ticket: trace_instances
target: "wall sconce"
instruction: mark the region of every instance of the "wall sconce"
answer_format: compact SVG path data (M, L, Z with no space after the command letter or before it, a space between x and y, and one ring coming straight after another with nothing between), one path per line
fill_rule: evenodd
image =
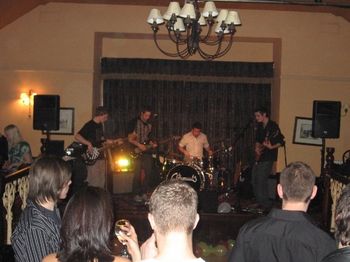
M349 110L349 104L347 103L342 103L341 114L342 117L346 116Z
M23 105L28 106L28 117L31 118L31 113L34 101L34 97L36 94L31 89L27 92L29 93L21 93L20 98L21 101Z

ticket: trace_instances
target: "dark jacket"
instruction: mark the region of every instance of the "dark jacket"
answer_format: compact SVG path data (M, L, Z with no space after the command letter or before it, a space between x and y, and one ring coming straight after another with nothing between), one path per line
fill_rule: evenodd
M322 261L323 262L346 262L350 261L350 247L345 247L336 250L327 255Z

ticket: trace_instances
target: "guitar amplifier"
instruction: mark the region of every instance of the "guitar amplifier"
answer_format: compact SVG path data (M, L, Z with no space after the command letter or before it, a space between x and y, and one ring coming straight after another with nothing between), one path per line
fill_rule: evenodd
M133 172L111 172L112 176L113 184L113 192L114 194L118 193L131 193L132 191L132 186L134 174Z
M64 148L64 141L62 140L50 140L45 142L45 154L52 155L54 155L58 157L62 157L65 153Z

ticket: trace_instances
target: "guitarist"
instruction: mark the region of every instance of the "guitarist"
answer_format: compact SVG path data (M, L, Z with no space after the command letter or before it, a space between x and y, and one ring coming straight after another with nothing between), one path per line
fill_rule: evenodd
M255 164L252 170L252 184L254 193L257 203L257 207L267 210L272 207L272 202L269 197L274 192L269 192L268 181L269 176L271 175L274 162L277 161L278 148L284 145L284 137L281 132L279 126L274 121L270 120L267 110L262 107L256 109L254 113L257 126L256 126L255 149Z
M131 120L128 126L128 142L134 146L134 152L141 152L135 160L134 163L134 173L133 184L132 188L135 202L141 202L147 200L147 191L151 189L152 180L152 176L153 160L152 155L150 151L158 146L151 138L152 125L149 121L152 115L151 108L146 107L140 112L139 116ZM142 169L144 172L144 177L142 182L142 177L141 173Z
M95 111L94 117L83 126L78 132L75 136L75 140L83 145L87 146L87 150L91 153L93 152L94 148L98 148L102 147L104 141L105 143L103 128L103 124L108 120L108 112L106 108L102 106L98 106ZM100 154L96 162L92 165L87 166L87 181L90 185L102 188L105 188L106 184L106 167L105 163L104 154ZM105 141L108 143L114 142L111 140ZM122 143L119 139L117 143Z

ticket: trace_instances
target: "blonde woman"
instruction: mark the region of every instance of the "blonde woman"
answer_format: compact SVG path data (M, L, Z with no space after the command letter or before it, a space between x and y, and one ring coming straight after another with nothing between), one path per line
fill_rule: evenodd
M32 155L30 145L25 141L23 139L17 126L16 126L12 124L5 127L4 132L6 138L8 142L8 161L4 164L3 168L8 169L16 169L22 165L25 164L29 164L33 162Z

